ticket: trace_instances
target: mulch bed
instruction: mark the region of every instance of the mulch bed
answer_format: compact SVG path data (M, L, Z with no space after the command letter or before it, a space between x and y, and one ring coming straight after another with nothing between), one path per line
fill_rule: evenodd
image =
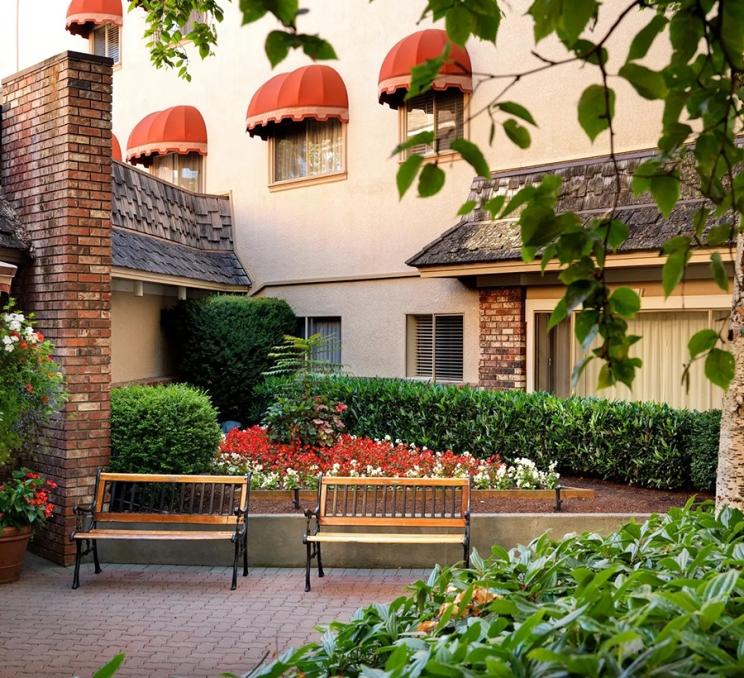
M712 494L690 491L672 491L647 489L594 479L569 476L561 476L561 484L567 487L589 488L595 490L597 496L593 499L568 499L563 502L563 513L642 513L663 512L673 507L683 506L691 496L696 496L697 500L714 499ZM474 496L471 507L473 513L550 513L554 511L554 500L494 499L478 499ZM251 501L250 512L267 514L301 512L294 509L291 502L286 496L272 497L253 495ZM302 511L306 508L314 508L314 502L301 501Z

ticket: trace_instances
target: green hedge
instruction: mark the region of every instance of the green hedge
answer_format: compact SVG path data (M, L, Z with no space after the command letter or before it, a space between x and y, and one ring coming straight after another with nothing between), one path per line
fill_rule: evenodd
M112 445L111 470L123 472L164 473L197 473L210 472L213 459L221 438L216 410L205 393L188 385L176 384L164 386L131 386L116 388L112 392L111 437Z
M176 359L176 369L179 379L204 389L209 393L222 419L236 419L245 424L258 421L265 409L262 402L257 403L253 394L254 386L262 380L262 373L269 368L271 361L267 356L271 349L282 341L283 335L295 332L295 316L286 301L270 298L250 298L237 296L215 295L204 299L182 302L168 313L166 325Z
M484 457L498 452L506 461L525 456L544 467L555 460L563 472L593 476L648 487L670 489L689 487L708 489L714 475L717 450L717 414L673 409L665 405L575 397L563 399L548 394L482 390L466 387L444 387L398 379L332 377L321 381L317 388L331 398L346 403L349 408L345 421L351 433L375 437L387 435L438 450L448 449Z

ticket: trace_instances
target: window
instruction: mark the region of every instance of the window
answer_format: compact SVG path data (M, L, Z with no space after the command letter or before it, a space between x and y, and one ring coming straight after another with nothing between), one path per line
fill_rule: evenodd
M461 382L463 378L463 315L413 315L408 317L408 376L427 379L434 381Z
M342 352L341 317L297 317L297 336L307 338L318 333L326 341L314 351L311 358L341 365L342 363Z
M193 31L197 23L208 23L208 16L206 12L201 12L194 10L192 10L186 23L182 26L180 31L183 36L186 36Z
M342 173L344 168L343 137L342 123L336 119L323 122L308 120L299 123L290 123L283 126L272 140L272 182L280 182Z
M98 56L104 56L113 59L115 65L120 62L120 31L119 26L113 25L105 25L93 30L92 35L93 49L93 53Z
M150 172L160 178L188 190L196 192L203 192L204 188L203 182L202 157L199 153L191 153L184 155L173 153L155 156L150 167Z
M424 131L435 131L435 145L420 145L413 147L408 150L409 155L416 153L425 155L449 150L453 141L464 137L464 95L458 90L451 89L443 92L428 92L412 99L406 103L405 118L405 140Z

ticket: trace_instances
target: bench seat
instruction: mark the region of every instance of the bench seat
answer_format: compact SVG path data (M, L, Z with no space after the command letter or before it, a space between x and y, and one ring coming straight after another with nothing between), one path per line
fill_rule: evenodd
M92 539L114 539L185 540L230 540L235 536L235 531L219 531L149 530L125 529L93 529L86 532L75 533L73 538L77 540Z
M414 534L368 533L334 532L320 532L313 535L309 535L305 538L308 542L351 543L390 544L450 544L463 545L466 537L462 534L426 534L418 533Z

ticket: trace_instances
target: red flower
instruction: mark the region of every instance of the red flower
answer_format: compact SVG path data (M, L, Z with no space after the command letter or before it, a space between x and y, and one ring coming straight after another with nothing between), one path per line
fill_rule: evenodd
M33 392L34 388L32 384L31 383L27 383L25 386L25 388L26 392L31 393Z
M58 485L55 481L49 480L48 481L47 479L46 484L50 489L55 489L59 486Z
M341 414L348 410L348 406L345 404L340 402L336 404L335 409L337 413Z
M44 341L44 337L45 338L42 332L36 332L36 338L38 342L40 342Z
M29 345L28 344L26 341L20 341L19 344L19 348L24 350L27 349Z
M40 478L40 474L34 472L28 471L25 476L26 479L36 479Z

